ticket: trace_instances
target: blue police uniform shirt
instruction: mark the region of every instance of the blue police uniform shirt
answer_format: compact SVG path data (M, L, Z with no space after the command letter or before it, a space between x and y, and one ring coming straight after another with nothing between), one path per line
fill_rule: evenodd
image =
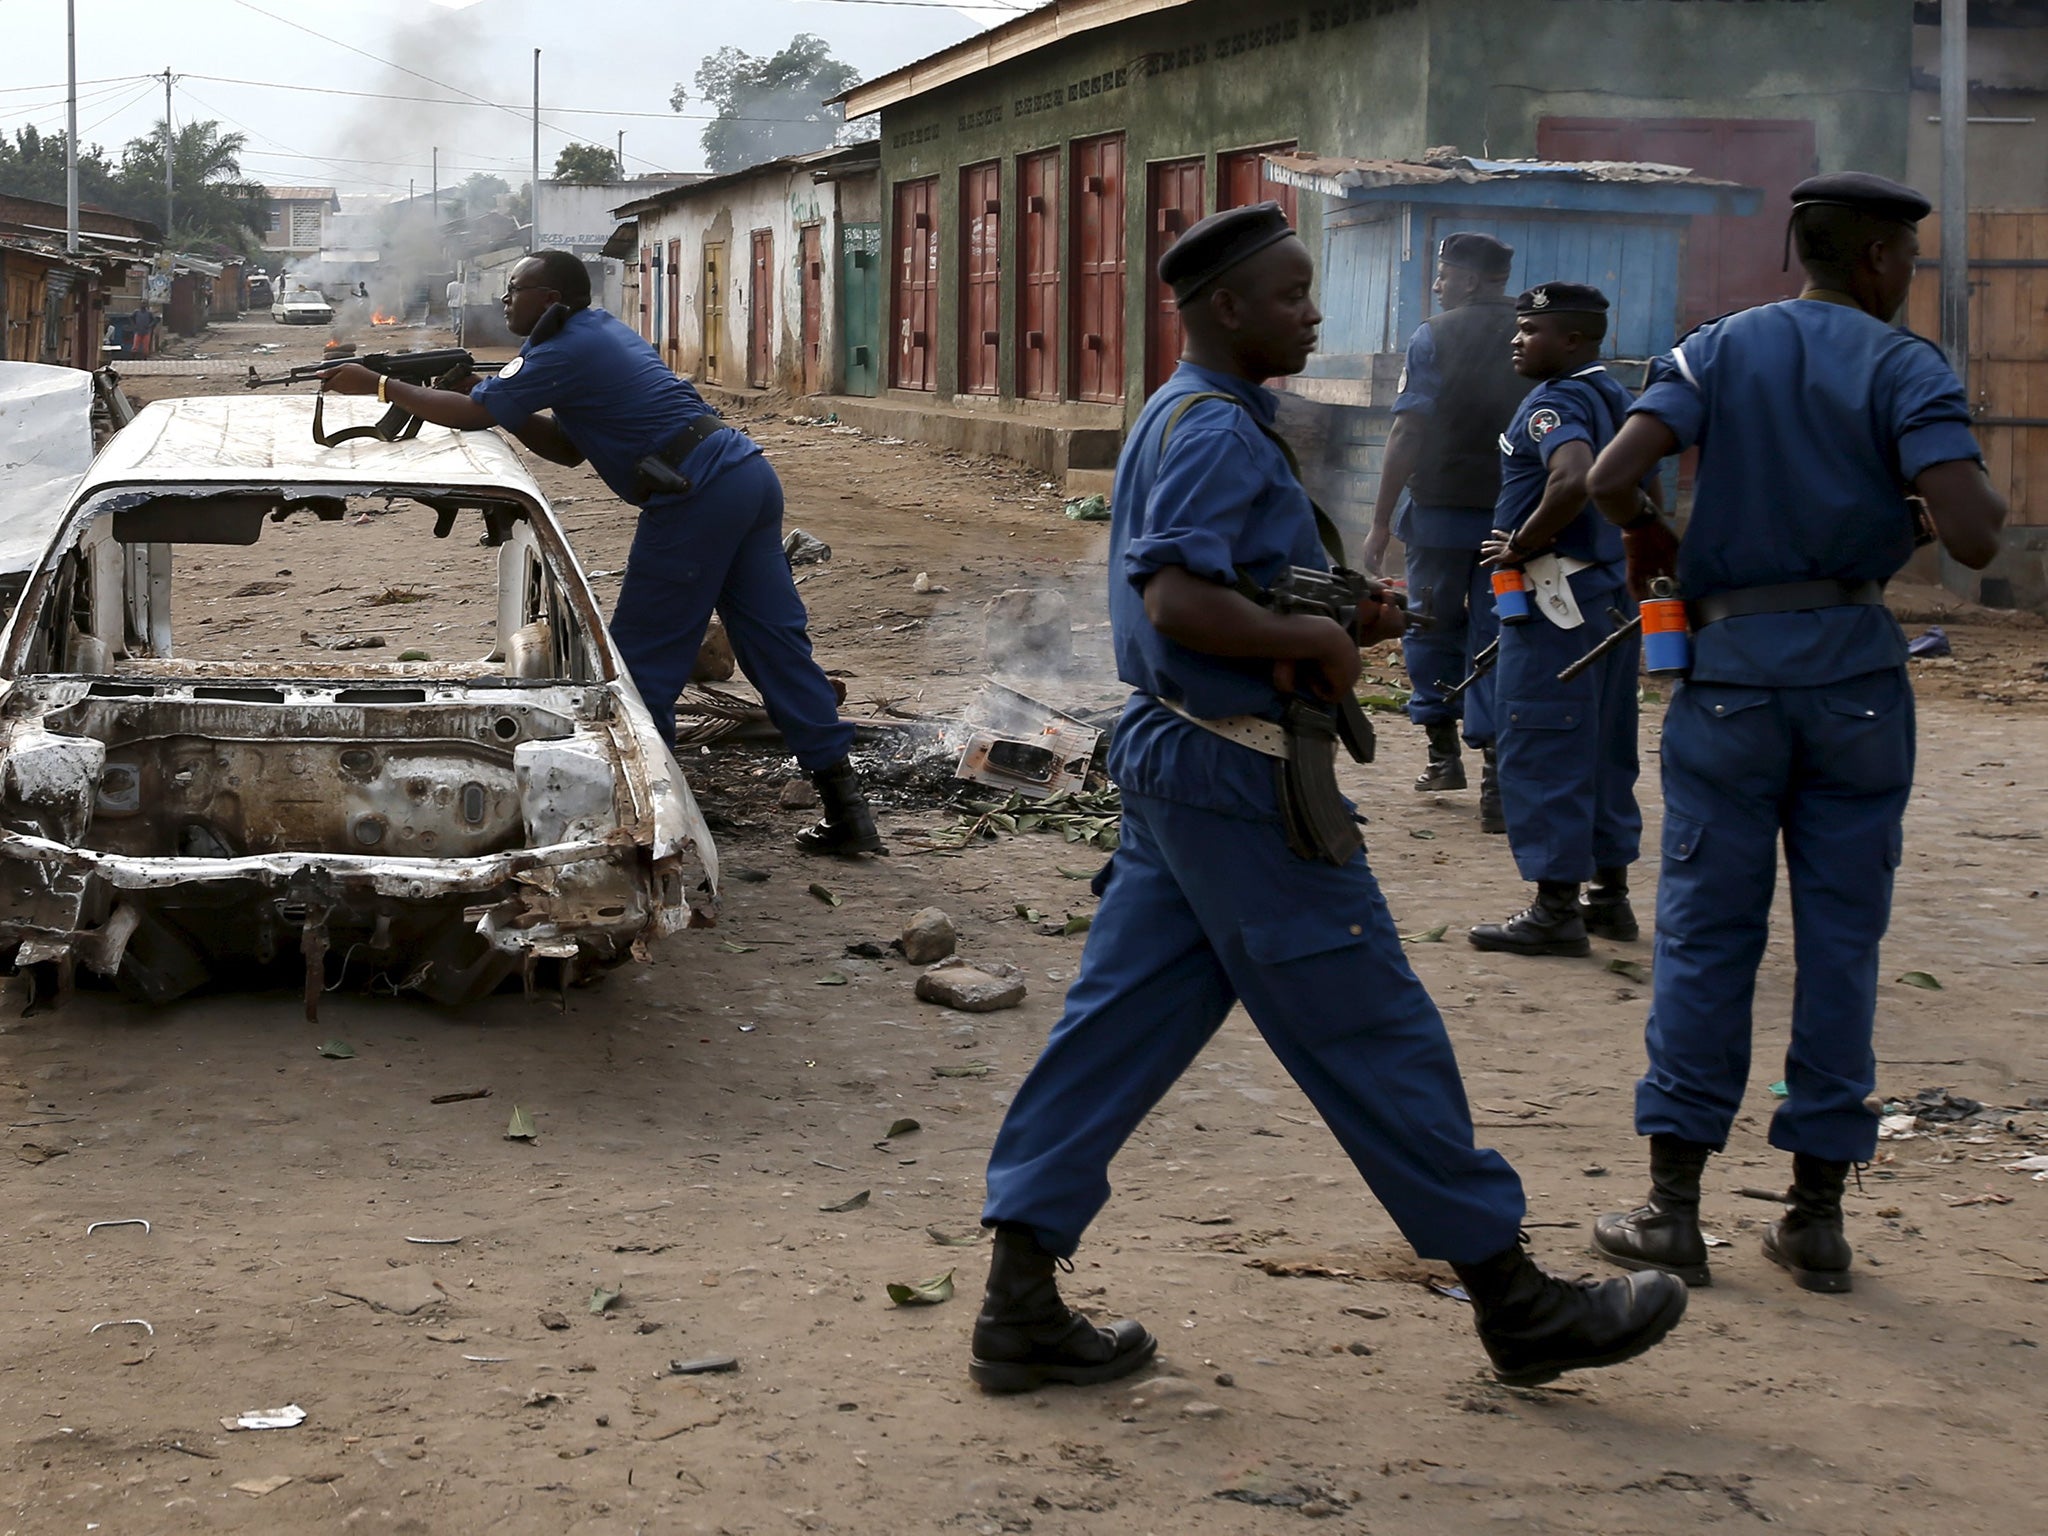
M497 375L484 378L472 391L472 398L487 406L499 425L513 429L539 410L551 409L555 420L614 493L631 501L637 462L669 441L693 418L713 413L692 385L665 365L652 346L609 312L593 307L574 311L555 335L537 344L529 338L516 359ZM727 429L700 442L678 468L700 492L724 468L762 451L745 433Z
M1158 632L1144 613L1144 586L1163 567L1179 566L1204 579L1231 586L1240 572L1265 587L1291 565L1328 569L1311 503L1279 447L1260 430L1276 419L1277 401L1265 388L1184 361L1144 406L1119 462L1112 498L1109 603L1118 676L1140 693L1170 699L1204 719L1250 713L1278 719L1282 703L1267 659L1218 657L1188 649ZM1142 699L1135 699L1113 740L1111 771L1126 790L1252 817L1273 815L1271 761L1203 730ZM1237 404L1205 400L1186 409L1161 454L1159 439L1169 416L1190 394L1225 393Z
M1494 513L1494 527L1510 533L1520 528L1540 504L1548 481L1550 456L1561 446L1574 441L1586 443L1596 456L1618 431L1634 400L1627 390L1598 364L1564 377L1543 381L1526 397L1500 442L1502 453L1501 489ZM1605 564L1625 559L1620 531L1588 506L1558 535L1555 553Z
M1676 575L1687 599L1749 587L1822 579L1885 581L1911 558L1915 527L1904 500L1915 477L1937 463L1980 458L1961 384L1936 346L1844 304L1799 298L1752 309L1704 325L1651 365L1648 386L1633 408L1665 423L1683 446L1701 449L1692 512L1679 553ZM1694 635L1691 677L1697 681L1767 686L1820 685L1904 663L1904 632L1883 606L1844 606L1809 612L1739 616L1705 626Z

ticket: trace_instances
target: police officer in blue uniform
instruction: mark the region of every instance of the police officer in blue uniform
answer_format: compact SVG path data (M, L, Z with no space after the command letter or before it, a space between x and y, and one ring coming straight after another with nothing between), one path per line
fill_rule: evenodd
M1442 310L1421 324L1409 344L1364 557L1367 570L1380 573L1392 535L1404 542L1406 583L1412 598L1433 623L1403 636L1404 659L1413 685L1407 713L1428 735L1428 762L1414 787L1422 793L1462 789L1468 783L1460 749L1460 713L1464 741L1482 752L1481 825L1488 832L1506 831L1497 786L1492 678L1482 676L1457 699L1446 699L1446 689L1465 677L1497 632L1489 576L1477 553L1492 529L1500 472L1498 439L1531 386L1512 366L1509 347L1516 327L1513 301L1505 291L1514 249L1484 233L1460 231L1442 240L1434 286Z
M1476 926L1468 936L1475 948L1529 955L1586 955L1591 935L1624 941L1639 937L1628 899L1628 870L1639 852L1641 817L1636 801L1639 643L1631 636L1565 682L1558 677L1632 618L1621 533L1592 510L1585 483L1597 453L1616 435L1634 399L1598 362L1610 304L1604 293L1588 285L1555 281L1528 290L1516 302L1515 368L1537 382L1501 439L1502 473L1494 536L1482 551L1488 568L1520 568L1533 612L1525 621L1501 625L1494 700L1503 805L1517 870L1537 887L1533 905L1505 922ZM1591 889L1582 905L1579 890L1590 879Z
M1273 427L1277 401L1259 381L1303 368L1317 337L1312 262L1275 203L1219 213L1189 229L1158 266L1179 304L1188 342L1178 370L1145 406L1120 459L1112 507L1109 605L1119 673L1135 690L1112 742L1111 769L1123 793L1122 843L1097 881L1101 902L1062 1016L1008 1112L991 1155L984 1223L996 1229L987 1293L973 1332L972 1378L993 1392L1110 1380L1151 1357L1156 1340L1135 1321L1099 1328L1064 1305L1054 1275L1109 1197L1109 1162L1240 1001L1419 1253L1452 1263L1474 1299L1479 1334L1502 1380L1534 1383L1571 1368L1615 1363L1651 1347L1683 1314L1684 1285L1664 1275L1629 1275L1635 1286L1566 1282L1539 1269L1521 1248L1522 1187L1498 1153L1477 1147L1452 1047L1437 1009L1407 964L1387 907L1355 837L1296 852L1289 829L1295 772L1319 746L1303 712L1355 686L1359 642L1396 634L1399 610L1368 597L1351 631L1329 618L1276 612L1249 596L1296 566L1327 570L1330 543ZM1325 770L1332 750L1327 728L1318 738Z
M1838 1294L1852 1288L1841 1201L1847 1170L1875 1153L1873 1024L1878 976L1914 763L1914 710L1902 631L1884 605L1883 585L1908 559L1924 519L1952 557L1976 569L1994 559L2006 508L1985 477L1960 383L1935 346L1893 325L1911 284L1927 200L1907 186L1848 172L1811 179L1794 188L1791 231L1807 281L1799 297L1709 322L1653 364L1647 389L1590 476L1599 510L1628 530L1632 579L1676 572L1692 631L1692 668L1669 705L1660 749L1665 806L1647 1071L1637 1088L1636 1126L1649 1139L1651 1192L1641 1208L1599 1218L1593 1248L1626 1268L1658 1267L1699 1286L1711 1281L1698 1219L1702 1168L1725 1144L1749 1075L1755 973L1765 948L1781 839L1790 883L1797 973L1783 1101L1772 1118L1768 1140L1793 1158L1786 1213L1764 1236L1764 1252L1808 1290ZM1680 545L1637 508L1635 487L1665 454L1700 448L1692 514Z
M666 742L674 739L674 711L714 609L721 615L740 667L759 689L768 713L820 793L824 819L797 835L806 851L845 854L879 852L882 843L848 755L854 736L810 647L806 614L781 547L782 487L757 444L722 420L635 332L592 303L587 269L568 251L543 251L514 265L503 302L507 325L525 341L519 356L465 394L389 381L354 363L327 374L323 388L342 394L377 394L430 422L465 430L504 426L537 454L567 466L588 461L612 491L642 509L610 630L636 687Z

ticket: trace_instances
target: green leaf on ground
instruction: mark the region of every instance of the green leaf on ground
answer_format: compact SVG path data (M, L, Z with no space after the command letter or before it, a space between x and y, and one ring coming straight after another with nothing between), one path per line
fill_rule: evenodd
M588 1312L593 1315L601 1315L621 1300L622 1292L615 1290L608 1290L600 1286L594 1289L588 1303Z
M504 1139L527 1141L531 1142L537 1139L537 1130L531 1116L522 1108L515 1105Z
M1018 903L1013 906L1016 915L1028 922L1037 922L1046 920L1046 914L1024 903Z
M935 1305L949 1300L954 1294L953 1271L949 1270L943 1274L915 1284L888 1283L887 1292L892 1302L900 1306Z
M914 1133L922 1129L920 1122L913 1118L902 1118L893 1122L885 1133L885 1138L893 1138Z
M864 1190L844 1201L820 1207L822 1213L845 1213L862 1209L870 1203L871 1190Z
M1402 943L1442 943L1448 930L1448 923L1441 923L1427 930L1401 937Z
M818 979L814 984L821 986L846 986L850 979L843 973L832 971Z
M749 945L728 940L721 943L720 947L723 951L734 954L740 954L756 952L760 946Z
M1910 971L1897 978L1897 982L1927 990L1943 990L1943 984L1933 974L1923 971Z
M1061 930L1061 936L1072 936L1087 932L1092 924L1092 914L1068 914Z
M978 1245L983 1239L983 1233L978 1230L970 1235L958 1236L949 1234L937 1226L928 1226L926 1232L931 1241L940 1246L953 1247L969 1247Z
M1620 975L1641 984L1648 984L1651 979L1650 969L1638 961L1617 958L1609 961L1606 968L1609 972Z
M400 662L424 662L432 660L430 654L424 650L410 649L400 652L396 659Z
M353 1059L357 1054L354 1048L342 1040L336 1039L325 1042L317 1047L318 1054L329 1059Z
M836 908L842 905L841 899L822 883L813 882L808 885L808 893L829 906Z

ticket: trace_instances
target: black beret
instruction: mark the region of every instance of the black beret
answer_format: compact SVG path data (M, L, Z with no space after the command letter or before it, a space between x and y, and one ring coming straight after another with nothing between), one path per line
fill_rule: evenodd
M1177 303L1186 303L1211 281L1258 253L1295 233L1278 203L1269 201L1218 212L1196 222L1159 258L1158 277L1172 289Z
M1449 234L1441 243L1438 258L1440 263L1472 270L1489 279L1503 279L1510 273L1514 252L1512 247L1485 233L1467 231Z
M1521 294L1516 301L1517 314L1548 313L1603 314L1611 308L1608 298L1597 288L1589 285L1569 282L1553 282L1539 285Z
M1931 212L1931 201L1910 187L1877 175L1859 172L1842 172L1809 178L1794 187L1791 197L1795 210L1808 205L1828 205L1854 208L1879 219L1913 225Z

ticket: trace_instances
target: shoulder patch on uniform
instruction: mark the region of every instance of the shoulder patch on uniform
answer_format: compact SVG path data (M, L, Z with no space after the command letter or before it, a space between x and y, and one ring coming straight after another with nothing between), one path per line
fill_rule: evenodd
M498 373L499 378L508 378L516 376L523 369L524 355L519 355L503 364Z
M1527 424L1527 431L1533 442L1540 443L1548 435L1562 424L1560 414L1547 406L1532 413Z

